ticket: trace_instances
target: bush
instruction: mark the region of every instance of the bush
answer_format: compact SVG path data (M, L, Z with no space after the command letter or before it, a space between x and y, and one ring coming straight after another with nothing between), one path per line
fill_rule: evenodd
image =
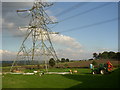
M55 65L55 61L52 57L49 61L49 65L53 67Z

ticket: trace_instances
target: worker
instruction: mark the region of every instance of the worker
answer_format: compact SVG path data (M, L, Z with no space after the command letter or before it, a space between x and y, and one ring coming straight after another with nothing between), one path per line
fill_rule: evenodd
M90 64L90 69L92 70L94 68L93 64Z
M108 71L111 71L113 67L113 66L110 61L107 61L107 65Z

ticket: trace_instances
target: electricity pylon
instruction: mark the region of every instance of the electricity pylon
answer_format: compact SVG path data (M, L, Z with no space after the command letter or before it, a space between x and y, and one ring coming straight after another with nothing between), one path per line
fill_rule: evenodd
M52 5L51 3L43 2L34 2L34 3L31 9L23 10L17 10L17 13L21 13L21 12L23 13L28 12L31 16L31 18L28 26L26 27L21 28L23 29L27 29L27 34L24 40L23 41L21 46L17 54L17 58L15 59L13 63L10 71L14 70L14 68L17 64L18 66L20 65L20 61L24 61L24 64L28 63L30 64L34 64L35 60L36 61L44 60L45 62L46 72L48 69L47 70L48 66L47 68L47 62L51 57L55 59L53 60L57 60L58 58L56 53L54 49L50 38L50 34L58 34L58 32L53 32L48 28L48 24L54 24L55 22L51 20L51 19L47 14L44 9L47 7L51 6Z

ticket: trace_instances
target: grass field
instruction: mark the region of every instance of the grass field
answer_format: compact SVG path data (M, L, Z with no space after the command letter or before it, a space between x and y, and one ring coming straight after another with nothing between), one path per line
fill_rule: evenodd
M98 75L100 74L94 75L90 74L90 69L77 69L78 71L79 72L74 74L58 75L48 75L46 74L41 76L37 75L15 75L7 74L3 76L5 77L2 77L3 81L2 82L3 88L67 88L65 89L70 88L115 88L119 87L119 82L118 84L119 79L119 75L120 69L115 69L111 74L103 75ZM50 69L50 71L66 71L69 69Z

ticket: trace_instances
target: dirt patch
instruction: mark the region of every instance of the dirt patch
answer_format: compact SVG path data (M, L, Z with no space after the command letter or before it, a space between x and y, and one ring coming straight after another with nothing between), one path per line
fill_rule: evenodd
M71 62L61 63L58 64L54 67L61 68L86 68L84 67L89 68L89 65L93 62L91 61L73 61L75 62ZM99 64L104 64L109 60L95 60L99 66ZM113 65L114 67L118 67L118 66L120 63L120 61L110 61ZM67 66L64 65L67 64Z

